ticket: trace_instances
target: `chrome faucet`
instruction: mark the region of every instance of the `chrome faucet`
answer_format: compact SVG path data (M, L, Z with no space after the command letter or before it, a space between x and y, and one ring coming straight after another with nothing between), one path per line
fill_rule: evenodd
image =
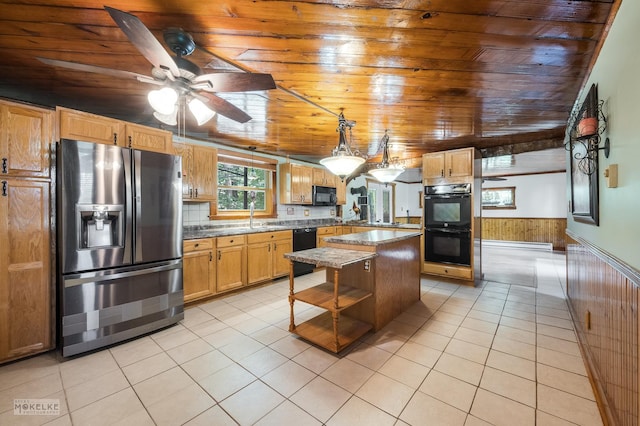
M255 191L251 191L249 195L251 199L249 206L250 219L249 226L251 228L253 228L253 219L255 207L255 200L256 196Z

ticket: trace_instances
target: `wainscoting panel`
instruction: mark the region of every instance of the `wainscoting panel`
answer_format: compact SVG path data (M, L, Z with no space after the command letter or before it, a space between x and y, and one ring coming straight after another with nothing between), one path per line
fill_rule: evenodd
M638 307L640 292L640 277L637 272L576 237L568 238L567 251L567 292L578 335L600 398L600 403L611 425L637 426L639 422L639 362L638 341L639 325Z
M567 223L566 218L506 218L482 217L482 239L493 240L535 242L551 243L554 250L565 250L566 246L565 237L566 227Z

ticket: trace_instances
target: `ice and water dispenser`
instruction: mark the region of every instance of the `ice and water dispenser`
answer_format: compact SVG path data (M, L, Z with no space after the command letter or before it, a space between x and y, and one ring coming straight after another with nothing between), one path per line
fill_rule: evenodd
M124 224L125 220L124 205L116 205L94 204L92 205L76 205L76 213L79 242L79 249L82 250L98 248L123 247L124 243Z

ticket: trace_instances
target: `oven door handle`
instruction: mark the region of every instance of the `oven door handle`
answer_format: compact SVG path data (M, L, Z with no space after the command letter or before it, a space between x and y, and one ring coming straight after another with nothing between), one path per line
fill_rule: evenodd
M426 228L427 232L434 232L432 231L438 232L456 234L470 233L471 231L468 229L455 229L435 228Z

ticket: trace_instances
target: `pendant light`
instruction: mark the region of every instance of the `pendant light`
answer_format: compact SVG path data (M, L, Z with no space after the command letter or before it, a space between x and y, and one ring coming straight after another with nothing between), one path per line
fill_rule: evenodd
M365 159L353 152L347 139L346 132L348 127L351 137L351 128L356 124L353 122L347 122L342 112L339 114L339 125L337 129L339 133L339 144L332 152L332 156L320 160L320 164L324 166L332 173L340 177L343 182L345 177L351 174L361 165L365 162Z
M382 162L377 165L376 168L370 170L369 173L380 182L387 184L395 180L404 170L404 166L396 159L389 161L388 144L389 137L386 129L382 140L383 148L383 153Z

